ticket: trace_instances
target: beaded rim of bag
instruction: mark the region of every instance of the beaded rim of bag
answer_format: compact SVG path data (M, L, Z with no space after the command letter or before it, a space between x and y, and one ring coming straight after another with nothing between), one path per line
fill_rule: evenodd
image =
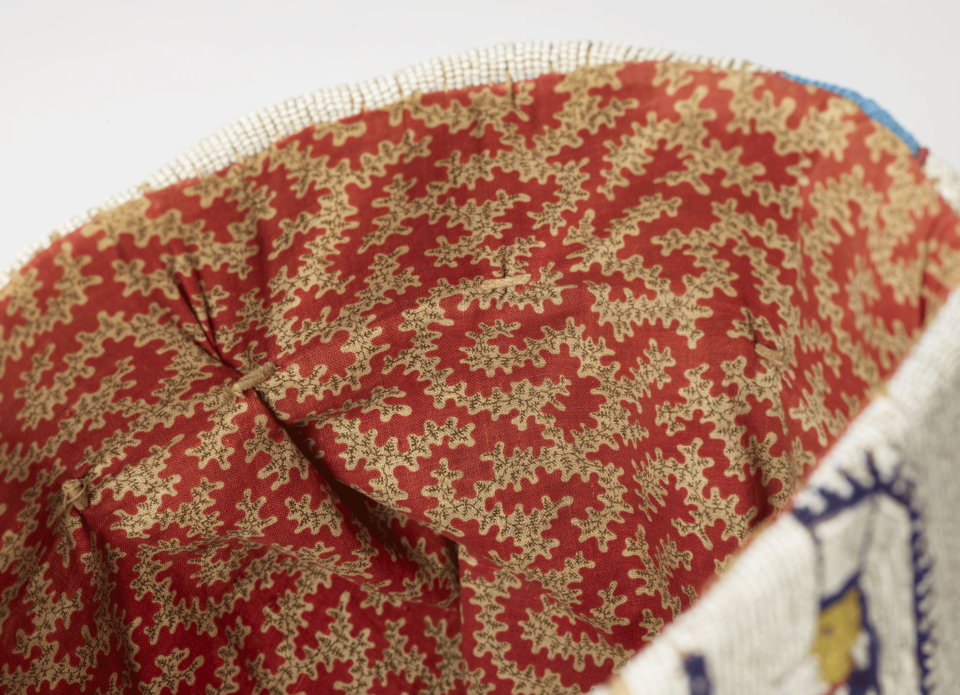
M110 196L98 205L72 217L49 233L47 238L29 246L0 277L4 286L37 254L56 240L91 221L100 213L141 197L147 192L218 171L269 148L272 144L309 126L323 124L389 105L418 92L427 93L530 80L549 73L566 73L582 67L628 62L661 61L698 63L726 69L756 72L778 72L763 65L737 58L680 53L662 49L642 48L607 42L580 41L540 42L502 44L460 52L426 61L400 71L353 84L323 89L264 107L221 128L155 171L142 183ZM947 202L960 213L960 175L944 160L929 153L923 164L924 171Z

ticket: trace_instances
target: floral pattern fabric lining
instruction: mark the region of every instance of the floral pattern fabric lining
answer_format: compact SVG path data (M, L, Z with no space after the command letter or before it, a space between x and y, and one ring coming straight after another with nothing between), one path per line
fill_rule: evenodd
M761 522L784 508L791 492L895 368L960 277L960 227L904 143L846 99L775 75L655 61L588 68L515 83L421 95L330 124L312 126L221 172L158 190L102 214L37 256L0 292L0 692L507 693L584 692L607 678L697 599Z

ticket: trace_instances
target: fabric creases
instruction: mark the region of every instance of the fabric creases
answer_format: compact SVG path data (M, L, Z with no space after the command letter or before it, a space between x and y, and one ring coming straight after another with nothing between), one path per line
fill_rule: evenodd
M858 417L794 499L791 513L780 518L747 548L713 591L662 635L653 648L635 657L609 689L598 687L594 693L797 693L949 693L960 675L954 656L960 651L960 593L956 579L960 566L960 545L955 531L960 521L960 491L956 470L960 401L956 397L960 375L960 294L955 293L889 383L889 389ZM695 675L685 666L692 659L701 666Z
M703 595L761 523L801 518L787 501L844 429L880 391L960 278L960 225L902 141L848 100L780 76L687 63L647 61L585 68L516 82L420 95L297 133L222 171L168 186L103 213L36 256L0 293L0 693L103 692L582 693L607 679ZM63 508L67 481L81 481L89 505ZM838 611L854 611L853 594L838 593ZM699 655L683 672L713 667Z

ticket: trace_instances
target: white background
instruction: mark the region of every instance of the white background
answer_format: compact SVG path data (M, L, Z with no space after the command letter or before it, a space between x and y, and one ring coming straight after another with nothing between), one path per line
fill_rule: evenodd
M186 1L0 0L0 268L12 263L27 245L44 239L49 230L114 193L137 184L184 149L238 117L285 98L392 72L443 54L510 41L585 39L749 59L774 68L852 88L877 101L923 144L955 166L960 165L960 0L806 0L802 1L696 0L509 0L462 1L396 0L295 1L195 0Z

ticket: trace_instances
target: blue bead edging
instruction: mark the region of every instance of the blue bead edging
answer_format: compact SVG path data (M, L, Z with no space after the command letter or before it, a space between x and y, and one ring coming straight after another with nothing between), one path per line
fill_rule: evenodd
M688 677L689 695L713 695L714 691L712 682L707 671L707 662L705 657L701 654L690 654L683 660L683 667Z
M861 95L855 91L823 82L804 78L790 73L780 72L782 76L802 84L808 84L832 92L857 104L867 116L880 123L889 129L908 145L914 156L918 155L920 148L918 141L887 112L874 101Z

